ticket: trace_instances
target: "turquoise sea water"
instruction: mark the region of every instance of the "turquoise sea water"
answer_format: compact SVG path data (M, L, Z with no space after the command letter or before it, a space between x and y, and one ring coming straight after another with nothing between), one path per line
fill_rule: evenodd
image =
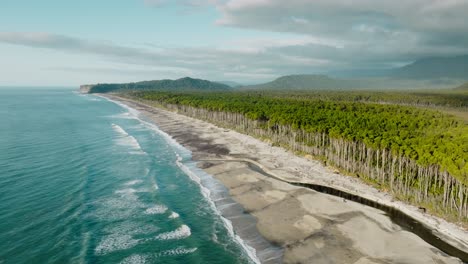
M21 88L0 88L0 204L0 263L230 263L248 263L253 261L240 240L235 238L226 223L215 210L204 191L196 181L198 170L190 159L190 153L173 142L135 112L101 98L78 94L70 90Z

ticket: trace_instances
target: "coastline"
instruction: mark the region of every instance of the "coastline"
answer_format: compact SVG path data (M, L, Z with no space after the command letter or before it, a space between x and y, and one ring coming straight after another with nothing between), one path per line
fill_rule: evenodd
M220 181L209 174L199 167L197 162L192 159L192 152L180 144L172 137L151 122L141 118L143 113L119 101L108 98L104 96L99 96L104 99L125 108L143 124L159 134L174 148L177 157L176 164L191 180L199 185L201 193L215 213L219 215L220 219L223 223L232 239L242 248L245 254L251 261L251 263L267 263L269 264L282 263L283 249L272 244L261 235L256 228L256 219L251 215L245 212L244 208L230 197L229 191ZM213 239L218 240L215 236Z
M323 166L319 162L299 157L280 148L270 146L266 143L239 133L217 127L209 123L143 104L135 101L107 94L103 96L118 101L140 111L163 131L171 136L182 145L192 151L194 161L199 161L199 167L223 183L228 189L233 199L244 207L244 209L257 219L257 230L268 240L284 248L284 262L307 262L313 258L314 263L388 263L388 261L399 261L405 263L427 263L437 260L447 263L459 263L423 241L415 235L394 224L381 211L356 203L319 193L309 189L291 185L281 181L299 182L333 187L399 210L437 231L438 236L458 248L468 251L468 232L455 225L418 211L416 207L393 200L390 195L380 192L356 179L338 174ZM274 175L280 179L270 178L246 165L246 160L253 161L261 169Z

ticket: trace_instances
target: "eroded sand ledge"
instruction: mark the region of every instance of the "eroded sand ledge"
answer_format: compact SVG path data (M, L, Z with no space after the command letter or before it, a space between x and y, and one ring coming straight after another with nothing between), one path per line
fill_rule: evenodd
M223 161L219 159L249 159L283 180L319 184L343 190L398 209L437 231L437 235L459 248L468 251L468 233L456 225L420 212L415 207L393 200L391 196L366 185L356 179L334 173L319 162L299 157L280 148L275 147L246 135L220 128L208 123L127 99L105 95L140 111L162 130L170 135L181 144L192 151L194 160L199 160L200 167L223 183L228 189L233 199L244 207L246 211L257 218L257 228L263 236L272 242L284 248L283 262L289 263L461 263L460 260L450 257L425 242L415 235L394 224L382 211L304 188L293 186L257 172L241 161ZM262 260L269 263L277 263L278 259Z

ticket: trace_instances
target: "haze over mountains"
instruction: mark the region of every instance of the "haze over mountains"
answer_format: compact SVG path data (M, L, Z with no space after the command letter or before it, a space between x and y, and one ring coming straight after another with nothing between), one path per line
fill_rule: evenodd
M241 89L242 90L250 89L269 90L323 90L334 89L339 90L362 89L413 89L436 88L451 88L456 87L468 81L468 55L462 56L443 58L430 58L422 59L408 65L398 68L382 71L378 74L372 73L365 77L356 74L355 78L351 76L347 78L336 78L325 75L309 74L287 75L266 83L254 85L245 85L243 86L236 82L229 81L215 82L187 77L175 80L165 80L147 81L123 84L108 84L86 85L82 86L81 90L85 92L98 93L110 92L120 90L135 90L188 91L192 90L203 91L221 91Z
M465 83L462 85L454 89L457 90L468 91L468 82L466 83Z
M377 77L382 78L382 77L402 79L438 79L442 78L459 79L468 79L468 55L464 55L460 56L450 57L426 58L420 59L401 67L389 69L355 69L329 72L329 75L339 78L373 78Z
M468 54L463 56L452 57L444 58L427 58L419 60L413 63L403 67L395 69L390 71L389 76L394 78L417 79L426 79L445 78L464 79L468 79Z
M242 87L247 89L297 90L318 89L411 89L434 88L452 88L460 85L468 80L468 55L461 56L440 58L427 58L419 60L405 66L393 69L385 70L367 71L357 70L348 72L348 75L340 74L348 77L332 77L325 75L307 75L309 74L283 76L267 83ZM334 76L341 76L338 73Z

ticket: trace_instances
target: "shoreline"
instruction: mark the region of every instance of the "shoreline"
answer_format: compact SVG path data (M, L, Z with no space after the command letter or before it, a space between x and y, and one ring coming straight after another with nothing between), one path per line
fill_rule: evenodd
M330 187L322 185L298 182L287 182L275 175L261 168L262 166L253 160L243 159L208 159L199 161L214 161L237 162L243 162L248 163L251 169L267 176L292 185L306 188L352 201L383 211L394 223L396 223L404 229L417 235L428 243L449 254L449 255L458 257L466 262L468 258L468 254L460 249L441 239L437 236L427 227L416 219L413 218L396 209L359 196Z
M300 182L306 184L317 184L348 192L381 204L395 208L437 231L437 235L457 248L468 249L468 235L466 231L455 225L418 211L416 207L393 200L390 195L378 191L353 178L334 173L318 162L299 157L280 148L270 146L264 142L236 132L217 127L209 123L150 106L128 99L107 94L103 96L120 102L140 111L162 130L173 137L179 143L193 152L193 161L199 161L199 166L219 180L229 189L232 198L240 204L258 220L257 228L264 237L285 249L284 262L300 262L313 258L318 263L379 263L395 259L408 263L422 263L436 259L448 263L455 260L448 258L414 235L397 227L382 216L380 212L353 203L331 198L310 190L280 182ZM254 161L261 168L276 175L279 179L271 179L247 167L241 162L216 160L206 161L211 158L246 159ZM330 207L320 208L314 200L319 200ZM368 229L369 225L371 230L355 233L355 229ZM361 240L382 240L382 236L385 243L370 241L364 242ZM408 240L413 242L398 250L399 244L406 245ZM280 215L269 207L283 210ZM347 242L342 245L336 236ZM279 232L278 228L285 228L285 232ZM388 243L396 249L386 248ZM402 252L419 250L420 252ZM275 219L281 216L285 219ZM329 235L334 234L335 239Z
M218 180L198 166L197 162L192 161L187 164L178 161L179 166L191 179L199 184L202 191L210 204L213 208L218 213L232 238L242 247L253 263L266 263L271 264L278 263L282 263L283 250L267 241L258 231L255 226L257 222L253 216L245 212L244 208L230 197L229 190Z
M203 170L198 166L198 162L193 160L191 151L187 149L168 134L151 122L139 118L141 112L117 100L111 99L102 95L103 99L116 104L126 109L134 115L141 122L162 136L169 144L175 148L177 157L176 164L188 177L192 181L199 185L201 193L209 204L220 218L232 239L242 248L245 254L252 263L267 263L269 264L282 263L283 249L272 244L263 237L258 231L255 226L257 222L253 216L245 212L244 208L230 197L229 190L217 179ZM190 155L190 159L182 158L186 155Z

